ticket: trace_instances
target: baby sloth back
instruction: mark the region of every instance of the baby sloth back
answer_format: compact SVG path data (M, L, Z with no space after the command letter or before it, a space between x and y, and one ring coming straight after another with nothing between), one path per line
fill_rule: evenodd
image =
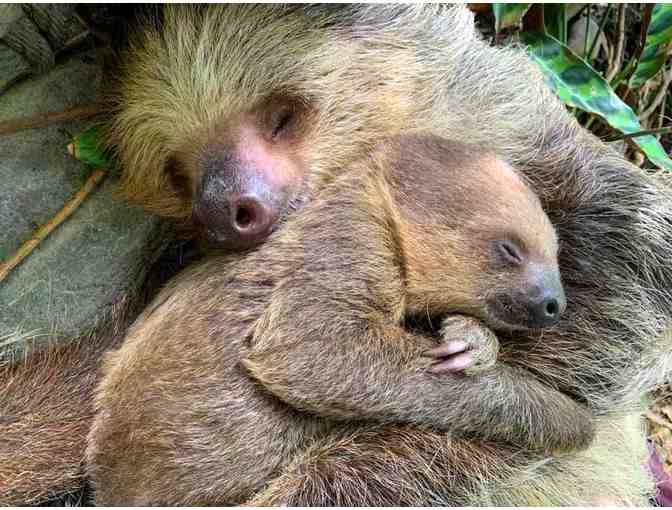
M367 506L468 504L470 489L484 482L479 458L489 457L488 483L506 479L514 470L550 453L585 448L593 438L591 416L586 408L528 374L497 359L498 341L491 329L537 328L558 320L565 303L558 273L555 234L536 197L509 166L481 149L419 134L390 139L350 168L257 250L239 258L212 257L176 278L135 323L120 350L108 356L96 400L97 415L89 439L87 458L98 504L259 504ZM406 329L406 318L422 314L441 322L439 335ZM372 455L364 465L347 464L350 480L339 466L355 447ZM442 493L426 488L428 475ZM385 452L406 452L391 460ZM547 317L536 311L543 300ZM384 474L368 476L376 468Z

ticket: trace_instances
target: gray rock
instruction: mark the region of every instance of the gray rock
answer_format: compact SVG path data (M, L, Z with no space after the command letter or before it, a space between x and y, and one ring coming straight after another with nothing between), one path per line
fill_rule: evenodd
M26 31L26 23L31 27L21 6L17 4L0 4L0 94L15 83L28 76L33 72L34 65L25 54L33 52L23 48L24 42L23 35ZM33 30L27 30L32 41L29 48L38 48L37 53L47 53L44 58L53 60L53 54L46 41L40 34Z
M164 231L159 220L115 197L116 181L109 176L72 216L54 232L0 284L0 352L21 349L24 341L30 338L79 336L96 325L115 302L136 292L144 280L145 270L163 243ZM64 124L0 137L0 259L6 259L41 225L53 217L84 183L92 169L70 157L66 149L71 134L84 130L88 122L71 122ZM0 120L29 116L40 112L57 111L80 104L94 101L103 74L91 55L79 55L56 67L46 75L21 83L0 97Z
M33 67L26 59L12 48L0 40L0 95L16 83L31 75Z
M74 4L0 4L0 94L16 83L28 76L42 74L54 66L59 52L81 43L92 35L87 27L76 14Z
M47 41L55 54L71 45L75 41L79 41L83 33L87 32L87 28L80 19L76 16L75 11L76 6L74 3L60 4L25 4L22 6L27 15L37 28L38 31Z

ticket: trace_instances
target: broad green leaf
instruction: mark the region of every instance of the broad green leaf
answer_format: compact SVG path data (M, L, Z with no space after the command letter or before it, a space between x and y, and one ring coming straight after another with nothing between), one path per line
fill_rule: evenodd
M94 126L86 130L74 137L73 141L68 147L68 151L77 159L87 164L97 168L102 167L106 167L110 164L106 153L99 147L98 129Z
M638 65L629 82L629 86L633 88L639 87L645 84L647 80L656 74L665 63L672 49L672 4L656 4L652 11L651 20L647 30L645 46L640 57Z
M497 33L506 28L517 26L526 12L530 9L531 4L496 3L492 5L495 21L495 28Z
M544 14L544 22L546 33L554 37L564 44L567 44L567 28L566 5L561 3L561 4L543 4Z
M520 34L521 39L528 47L528 52L544 73L550 86L562 101L566 104L600 116L614 128L626 134L643 130L637 117L628 105L621 101L608 84L592 67L551 36L539 33L526 32ZM672 171L672 162L658 141L654 136L648 135L632 139L642 150L653 164Z

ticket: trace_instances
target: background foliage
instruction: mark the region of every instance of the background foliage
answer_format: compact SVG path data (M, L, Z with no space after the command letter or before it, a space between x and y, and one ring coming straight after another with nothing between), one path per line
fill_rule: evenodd
M671 124L672 100L669 91L672 73L669 57L672 49L672 4L472 4L480 27L496 44L518 43L525 46L546 77L549 85L583 125L608 142L612 142L637 164L672 170L672 161L669 156L672 145Z

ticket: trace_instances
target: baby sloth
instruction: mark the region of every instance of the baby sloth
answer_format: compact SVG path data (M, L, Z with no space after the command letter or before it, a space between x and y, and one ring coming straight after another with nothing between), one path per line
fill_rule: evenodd
M494 365L500 345L492 329L506 330L541 329L557 323L567 304L561 281L557 258L558 245L555 231L537 198L510 166L500 159L475 147L433 138L408 138L399 144L399 160L378 163L396 169L387 172L393 200L388 205L398 204L399 246L406 282L404 320L420 315L441 316L440 345L426 354L444 359L432 367L430 372L459 371L473 373ZM418 182L412 175L424 165L437 172ZM444 181L438 165L452 168ZM469 315L452 315L456 312Z
M483 471L479 458L489 457L488 480L504 479L516 462L529 462L532 455L587 447L593 435L589 410L522 369L497 360L498 343L493 331L550 327L559 320L566 303L558 268L556 235L536 196L507 163L480 149L424 134L388 139L331 184L256 251L241 257L212 257L175 279L138 320L120 349L107 357L96 399L97 415L90 435L87 458L99 505L239 504L251 500L256 504L402 504L410 493L414 504L436 503L437 492L422 486L431 478L442 488L440 504L461 504ZM366 450L371 441L371 456L361 476L330 478L351 444ZM385 487L365 488L381 481L365 471L408 448L412 449L385 469ZM316 452L337 449L345 443L345 453L317 459L320 469L300 466ZM442 322L438 341L431 328L414 328L425 318ZM263 487L278 477L283 483L266 496Z

